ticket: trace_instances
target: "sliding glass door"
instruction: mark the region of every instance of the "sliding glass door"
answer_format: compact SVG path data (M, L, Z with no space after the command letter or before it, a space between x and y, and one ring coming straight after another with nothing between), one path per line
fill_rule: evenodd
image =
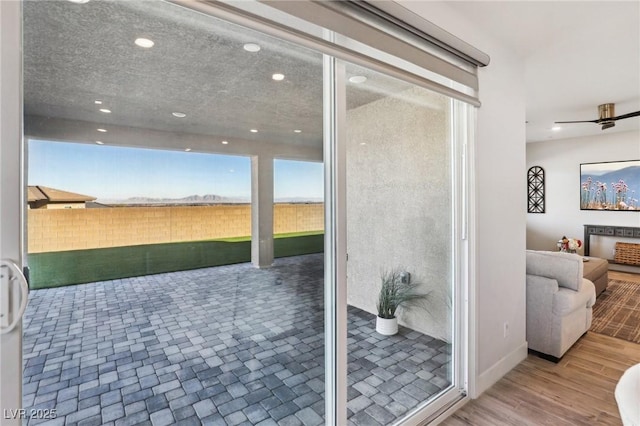
M79 218L91 229L90 218L118 213L121 223L136 213L156 223L165 211L169 225L155 225L144 244L132 242L142 228L140 220L126 225L127 247L105 246L62 250L77 255L123 252L125 261L136 265L136 278L117 276L83 281L83 291L73 291L72 282L63 283L50 298L36 294L25 328L23 406L53 410L65 420L177 422L181 420L241 424L277 423L285 424L385 425L422 422L465 395L467 357L464 295L467 247L465 229L466 160L463 155L468 107L444 90L426 80L429 70L412 73L402 60L341 35L316 22L273 10L274 25L255 13L269 7L260 2L243 2L244 13L225 4L198 2L89 2L29 2L24 4L24 133L27 138L70 147L73 156L86 150L118 151L123 164L130 162L132 152L192 159L219 154L242 157L244 167L223 166L224 180L242 175L252 188L245 193L215 199L211 206L99 206L93 210L29 211L28 220L47 216ZM176 160L154 165L141 160L157 177L136 179L140 189L155 180L184 194L162 197L167 205L192 192L178 184ZM68 166L65 181L80 186L58 190L101 197L85 187L97 180L96 192L116 181L116 174L99 177L95 167L84 177L75 173L85 168ZM153 268L156 250L175 249L190 266L166 271ZM210 234L220 209L233 216L240 234ZM48 327L40 323L66 309L71 317ZM72 310L55 307L54 300L93 305ZM227 262L211 264L193 262L211 257L215 248ZM47 284L57 279L43 269L32 276ZM88 266L69 257L65 273ZM74 242L90 236L72 225ZM196 170L187 166L179 168L181 178ZM161 231L181 241L158 240ZM105 244L107 232L98 232L98 243ZM214 181L203 173L191 181ZM189 216L176 226L177 213ZM37 247L30 233L28 250ZM303 167L314 179L296 171ZM340 48L328 44L341 38ZM100 317L103 304L110 315Z
M390 424L405 418L455 387L454 372L457 367L452 356L459 343L454 332L454 297L456 256L456 186L455 165L456 141L451 137L452 99L366 68L346 63L344 68L346 84L346 138L342 141L346 146L346 201L348 340L348 416L356 424Z

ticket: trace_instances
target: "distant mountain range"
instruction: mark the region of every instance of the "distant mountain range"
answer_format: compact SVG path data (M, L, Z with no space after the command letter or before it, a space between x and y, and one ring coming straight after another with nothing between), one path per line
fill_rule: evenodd
M204 195L192 195L180 198L163 198L141 197L132 197L125 199L97 199L98 203L109 205L185 205L208 204L244 204L252 202L249 197L228 197L212 194ZM323 202L322 198L289 197L276 199L275 202L284 203L308 203Z
M104 204L128 205L169 204L209 204L232 203L247 203L251 200L241 197L235 198L229 197L225 197L213 194L209 194L205 195L192 195L180 198L158 198L137 196L124 199L98 199L97 201Z

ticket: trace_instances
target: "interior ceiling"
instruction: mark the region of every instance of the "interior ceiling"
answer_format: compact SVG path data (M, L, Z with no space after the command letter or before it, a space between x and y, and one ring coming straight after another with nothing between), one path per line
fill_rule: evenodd
M616 116L640 110L640 1L572 1L554 2L532 1L465 1L449 2L450 6L503 42L525 60L527 142L620 132L640 129L640 117L616 121L616 127L602 131L598 125L590 123L562 125L562 131L551 131L554 121L591 120L598 118L597 105L605 103L616 103Z
M142 1L92 1L80 5L67 1L29 1L24 3L24 105L27 121L36 115L41 126L44 117L96 123L96 127L121 126L211 136L217 147L220 140L260 141L318 147L322 147L322 55L169 3ZM350 84L347 90L348 108L354 108L385 96L384 92L399 93L409 85L351 66L351 71L368 77L368 81L360 85ZM144 49L133 44L137 37L147 37L155 42L154 48ZM243 45L249 42L258 43L262 48L257 54L244 51ZM284 81L273 81L273 73L285 74ZM172 112L186 113L184 118L173 117ZM98 112L101 107L111 110L110 114ZM108 141L109 133L95 137ZM103 100L103 105L95 105L94 100ZM176 148L183 148L176 139Z

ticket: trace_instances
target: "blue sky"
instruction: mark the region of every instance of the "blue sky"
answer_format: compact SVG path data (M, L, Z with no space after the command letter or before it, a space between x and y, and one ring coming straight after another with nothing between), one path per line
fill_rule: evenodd
M190 152L158 150L29 140L28 184L44 186L94 196L100 199L124 199L137 196L159 198L179 198L191 195L215 194L220 196L250 198L251 170L249 157L219 155ZM299 197L315 199L323 198L323 168L322 163L276 160L274 165L275 199Z

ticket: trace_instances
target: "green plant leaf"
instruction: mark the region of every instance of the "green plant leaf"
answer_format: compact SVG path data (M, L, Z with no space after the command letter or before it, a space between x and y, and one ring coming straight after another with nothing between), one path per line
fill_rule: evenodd
M407 309L413 306L419 305L429 298L429 293L420 293L417 291L421 284L418 282L402 283L402 269L398 268L389 271L383 271L381 274L381 287L377 304L378 316L382 318L389 319L394 318L398 309Z

